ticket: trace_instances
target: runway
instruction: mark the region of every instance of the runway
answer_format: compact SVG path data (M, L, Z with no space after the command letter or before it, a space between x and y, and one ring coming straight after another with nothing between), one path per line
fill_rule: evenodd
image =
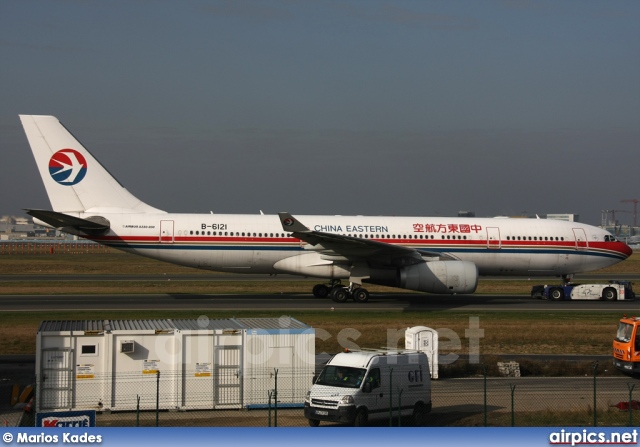
M533 299L528 295L437 295L422 293L372 293L370 301L364 305L356 302L336 303L327 298L323 299L315 298L309 293L227 294L94 294L0 295L0 311L93 310L177 310L181 309L266 310L389 311L393 312L447 310L472 311L604 311L637 312L639 301L567 301L555 302ZM284 281L314 281L310 278L291 275L267 275L201 272L190 274L84 274L58 275L50 274L0 275L0 282L12 283L16 282L41 283L60 281L73 283L94 282L117 282L122 283L144 281L201 281L206 282L263 281L275 282ZM575 282L586 281L606 282L610 279L609 275L590 273L575 276ZM559 278L526 278L515 277L511 280L529 280L532 284L559 283ZM640 274L617 274L615 279L640 280ZM499 280L505 281L503 277L483 277L484 281Z
M151 294L130 294L108 295L84 294L77 295L58 294L54 295L0 295L0 311L121 310L275 310L378 311L392 312L449 310L464 311L516 311L520 312L551 311L573 312L582 311L597 311L638 312L638 300L605 302L601 301L566 301L556 302L536 299L523 295L440 295L418 294L374 294L368 303L362 304L351 301L344 303L336 303L327 298L323 299L316 298L309 294Z
M177 281L317 281L312 278L286 274L272 275L225 273L215 273L204 271L198 273L188 274L78 274L14 274L8 275L0 274L0 282L35 282L58 281L62 280L75 282L98 281L132 281L162 281L166 280ZM636 282L640 281L640 273L632 273L618 274L613 276L599 273L588 273L575 276L573 282L606 282L610 279L627 280ZM481 280L496 280L501 281L510 280L529 281L533 284L550 284L560 283L560 279L556 277L526 277L515 276L513 277L481 277Z

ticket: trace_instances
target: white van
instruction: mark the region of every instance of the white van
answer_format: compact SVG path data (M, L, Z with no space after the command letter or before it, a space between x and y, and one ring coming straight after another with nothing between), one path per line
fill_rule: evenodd
M429 364L426 354L416 351L405 351L368 350L364 351L346 352L337 354L327 363L306 396L304 414L311 426L318 426L321 421L339 422L357 426L365 426L369 418L380 417L397 417L400 410L402 416L413 416L416 425L423 425L432 406Z

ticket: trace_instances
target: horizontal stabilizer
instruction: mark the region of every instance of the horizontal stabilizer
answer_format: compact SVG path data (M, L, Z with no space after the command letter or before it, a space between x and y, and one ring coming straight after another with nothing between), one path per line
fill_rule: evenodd
M80 218L49 210L36 210L26 209L26 213L50 225L55 228L72 228L89 233L97 233L109 231L110 226L110 222L102 216L93 216L86 219Z

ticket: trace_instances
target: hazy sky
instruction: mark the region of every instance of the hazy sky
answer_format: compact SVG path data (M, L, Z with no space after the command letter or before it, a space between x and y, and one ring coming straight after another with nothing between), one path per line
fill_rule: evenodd
M154 207L176 212L255 213L407 215L456 215L459 210L474 210L478 216L560 213L578 213L583 222L599 224L602 209L631 210L633 206L620 200L640 198L640 1L524 1L406 1L398 0L324 1L298 0L160 1L4 0L0 4L0 214L21 214L21 208L50 208L17 114L49 114L57 116L131 192ZM632 214L616 213L622 223L632 223Z

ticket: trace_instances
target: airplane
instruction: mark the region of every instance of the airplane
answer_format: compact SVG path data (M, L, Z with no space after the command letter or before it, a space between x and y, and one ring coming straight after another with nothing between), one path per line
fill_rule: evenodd
M600 269L624 260L632 254L631 248L603 229L581 223L542 219L478 218L457 217L297 216L284 212L275 215L185 214L169 213L146 204L126 190L54 116L19 115L53 210L26 209L36 224L47 226L124 251L181 265L221 272L298 275L326 280L313 287L314 297L329 297L336 302L368 302L370 294L363 284L374 284L437 294L467 294L476 291L479 276L561 276L566 280L574 274Z

